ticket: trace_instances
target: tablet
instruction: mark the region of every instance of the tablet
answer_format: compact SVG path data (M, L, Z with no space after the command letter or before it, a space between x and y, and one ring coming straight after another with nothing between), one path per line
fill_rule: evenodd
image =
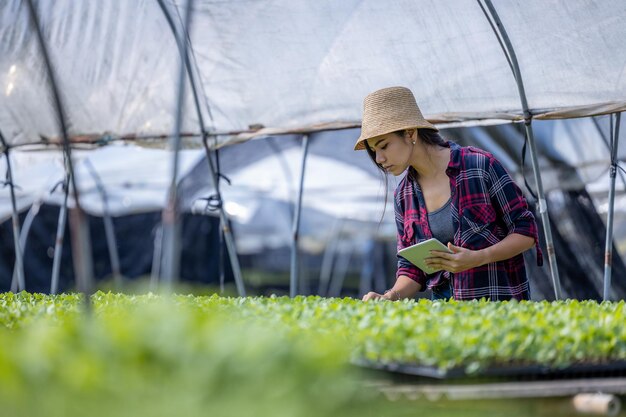
M431 274L440 270L436 268L432 268L425 263L426 258L432 257L430 251L435 250L452 253L445 245L435 238L432 238L427 240L400 250L398 254L416 266L427 274Z

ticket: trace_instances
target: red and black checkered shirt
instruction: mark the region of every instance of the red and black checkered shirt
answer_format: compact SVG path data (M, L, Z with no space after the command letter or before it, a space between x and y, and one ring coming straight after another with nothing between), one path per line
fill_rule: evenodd
M522 193L500 162L489 153L473 147L462 147L453 142L446 142L451 151L451 157L446 172L450 180L452 221L455 232L453 244L467 249L478 250L494 245L513 232L534 238L538 265L543 263L542 253L538 243L537 225ZM454 299L465 300L485 298L492 300L530 299L530 291L524 263L523 255L519 254L507 260L487 264L458 273L443 271L428 275L399 255L396 276L404 275L420 284L422 289L437 287L450 279ZM414 171L408 173L401 181L394 193L395 211L399 250L428 239L432 237L424 197L417 181L413 180Z

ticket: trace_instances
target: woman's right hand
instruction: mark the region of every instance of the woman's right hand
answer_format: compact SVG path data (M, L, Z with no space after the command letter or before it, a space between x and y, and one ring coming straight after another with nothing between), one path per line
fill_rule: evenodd
M415 281L404 275L400 275L397 279L393 287L381 295L381 294L374 292L369 292L362 297L362 301L377 300L384 300L395 301L402 300L406 298L414 297L417 292L421 290L421 285Z
M383 299L383 300L387 299L384 295L374 292L369 292L363 296L362 301L367 301L372 300Z

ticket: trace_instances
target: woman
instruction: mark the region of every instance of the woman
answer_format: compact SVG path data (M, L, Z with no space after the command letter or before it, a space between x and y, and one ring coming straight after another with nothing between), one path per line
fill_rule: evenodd
M433 290L433 298L465 300L485 298L492 300L530 299L530 292L522 252L536 246L538 263L542 266L542 255L539 247L535 220L520 189L499 162L489 153L473 147L463 147L442 139L437 128L424 119L411 91L403 87L392 87L373 92L365 98L361 135L354 146L355 151L365 149L379 168L396 176L407 172L394 193L395 212L398 250L434 237L446 244L452 253L432 251L426 263L442 271L428 275L398 255L398 265L395 285L383 294L370 292L363 297L364 301L375 299L397 300L414 297L417 292L427 289Z

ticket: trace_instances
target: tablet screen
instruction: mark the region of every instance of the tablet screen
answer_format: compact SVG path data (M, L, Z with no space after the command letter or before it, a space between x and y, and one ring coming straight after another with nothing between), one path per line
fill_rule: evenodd
M432 238L427 240L403 249L398 252L398 254L416 266L427 274L431 274L441 270L432 268L426 265L425 260L433 255L429 251L436 250L452 253L445 245L435 238Z

